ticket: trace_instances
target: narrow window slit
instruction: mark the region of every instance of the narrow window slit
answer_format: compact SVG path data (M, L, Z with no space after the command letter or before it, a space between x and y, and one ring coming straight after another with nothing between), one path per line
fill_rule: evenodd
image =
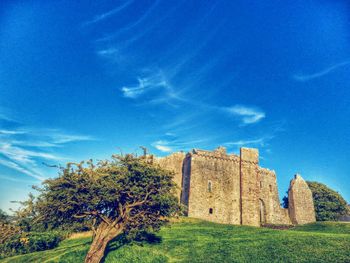
M210 181L208 181L208 192L212 192L212 182Z

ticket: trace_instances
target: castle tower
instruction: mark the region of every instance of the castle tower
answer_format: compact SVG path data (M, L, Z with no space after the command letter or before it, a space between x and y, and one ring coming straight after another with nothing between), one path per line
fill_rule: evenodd
M291 179L290 186L288 192L288 197L289 209L288 207L290 217L293 224L304 224L311 223L316 221L312 193L307 184L302 177L297 173L292 181Z
M259 154L257 149L247 148L240 148L240 192L241 198L240 202L241 212L241 224L244 225L260 226L260 206L259 202L260 190L259 185L258 162Z
M183 172L183 164L185 157L185 153L181 152L177 152L165 157L156 158L155 157L154 162L158 164L162 167L169 170L174 172L174 177L173 179L177 186L176 193L176 197L177 195L179 202L181 199L182 188Z

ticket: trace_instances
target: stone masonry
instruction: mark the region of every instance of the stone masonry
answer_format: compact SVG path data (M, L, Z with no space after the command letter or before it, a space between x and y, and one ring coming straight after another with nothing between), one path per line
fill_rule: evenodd
M291 220L293 224L304 224L316 221L315 220L315 216L314 205L312 195L312 193L307 184L300 175L297 174L293 180L291 181L288 193L289 213Z
M259 167L259 155L257 149L241 148L240 155L227 154L225 148L220 147L213 151L195 149L186 154L182 152L174 153L166 157L153 159L162 167L175 172L174 180L178 187L177 194L180 202L186 206L188 216L220 223L259 226L263 224L303 224L316 221L311 192L304 180L298 174L291 182L289 192L289 209L281 208L278 193L276 175L274 171Z

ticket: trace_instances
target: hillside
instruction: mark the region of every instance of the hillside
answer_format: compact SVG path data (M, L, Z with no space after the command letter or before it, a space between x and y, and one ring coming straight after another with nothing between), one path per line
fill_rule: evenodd
M288 230L276 230L260 228L216 224L193 219L183 219L162 229L158 234L159 240L155 239L153 243L129 244L116 249L117 243L113 244L104 262L350 262L350 223L333 223L327 222L301 226ZM38 252L5 259L0 262L72 262L76 263L82 262L89 246L90 237L64 240L58 248L48 251Z

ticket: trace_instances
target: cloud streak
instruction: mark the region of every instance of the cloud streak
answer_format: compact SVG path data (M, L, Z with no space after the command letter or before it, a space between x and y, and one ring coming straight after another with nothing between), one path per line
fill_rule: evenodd
M153 76L145 78L138 78L138 85L136 86L125 86L121 88L122 94L123 92L124 97L128 98L132 98L134 99L152 90L159 89L167 89L168 87L166 81L159 75L155 75L157 76Z
M102 49L97 51L97 54L101 56L106 57L115 56L118 52L119 51L115 48L105 48L107 49Z
M182 100L176 93L164 75L161 71L157 71L150 74L146 77L141 77L137 78L138 82L137 86L125 86L120 89L122 93L125 98L133 99L137 99L143 96L148 96L147 103L152 104L170 103L170 100Z
M164 152L168 153L173 151L173 150L169 145L168 147L168 143L167 141L163 141L159 140L160 141L157 141L153 143L152 142L152 146L156 148L158 150L162 152Z
M25 180L17 178L15 178L11 176L4 175L0 175L0 179L2 180L13 181L11 182L27 183L32 183L35 181L33 180Z
M229 147L236 146L238 146L239 147L249 145L258 145L263 146L266 140L267 139L263 137L263 138L254 139L250 140L240 140L231 142L227 142L222 145Z
M293 78L297 81L304 82L312 80L318 78L322 77L341 67L343 67L349 65L350 65L350 61L345 61L331 66L318 72L311 74L304 74L294 75Z
M224 108L223 109L230 114L240 117L244 125L256 123L260 121L266 117L266 113L261 110L257 108L241 105L235 105L235 106Z
M2 165L19 172L27 175L37 180L41 181L45 180L45 177L43 175L33 171L20 165L13 161L2 159L0 157L0 165Z
M127 1L123 4L111 10L99 15L97 15L91 20L84 23L83 25L90 25L104 20L119 13L121 11L126 8L131 4L133 3L133 0L128 0L130 1Z
M36 179L39 180L43 180L46 178L41 171L37 170L39 164L44 161L48 160L55 161L62 161L67 159L66 157L58 155L53 151L58 147L62 147L69 143L83 141L95 140L91 136L76 134L72 134L63 132L57 129L39 129L28 127L18 127L16 128L0 130L0 165L1 165Z
M213 138L209 137L207 137L204 139L200 138L185 140L182 139L172 132L168 132L164 134L163 138L152 143L151 146L162 152L167 153L183 150L188 150L193 147L196 147L203 144L204 143L209 141Z
M222 113L223 112L231 116L238 117L242 123L242 126L258 123L266 117L266 113L257 107L238 104L228 107L224 107L210 104L197 100L189 99L180 95L182 91L175 91L169 80L165 76L164 72L158 71L160 72L153 73L143 78L138 78L138 86L125 86L120 89L124 97L136 100L147 96L147 104L157 104L166 103L172 106L178 106L173 102L178 102L183 103L183 105L193 106L204 111L214 111ZM175 123L185 123L189 118L187 113L186 118L172 123L170 126L174 127Z
M110 40L125 32L126 32L135 27L145 20L152 12L158 5L160 1L158 0L156 0L143 15L136 20L136 21L129 24L124 27L121 28L117 31L116 32L101 38L96 41L105 41Z

